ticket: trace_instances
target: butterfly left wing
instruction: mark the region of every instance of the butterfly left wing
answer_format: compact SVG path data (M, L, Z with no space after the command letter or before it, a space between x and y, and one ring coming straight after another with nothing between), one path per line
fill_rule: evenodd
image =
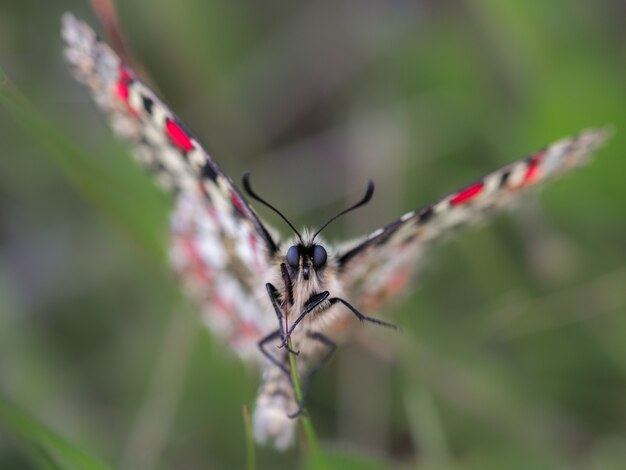
M339 249L338 259L340 278L351 301L367 312L373 312L401 291L419 267L423 253L430 242L443 237L457 228L480 220L497 209L509 206L529 189L544 181L585 163L592 152L607 139L607 132L602 130L587 130L575 137L563 139L532 155L491 173L463 189L450 194L419 210L407 213L398 220L374 232L364 239L348 243Z
M259 278L271 264L277 250L274 238L217 164L179 119L106 43L100 41L90 27L70 14L65 14L62 21L62 34L66 44L65 54L73 69L74 76L86 86L92 98L108 120L114 132L129 143L137 159L153 173L157 182L173 190L178 196L178 204L172 218L171 256L174 266L181 276L183 282L201 306L205 320L215 333L228 341L234 351L241 356L258 355L257 342L260 336L275 325L275 317L265 314L255 298Z

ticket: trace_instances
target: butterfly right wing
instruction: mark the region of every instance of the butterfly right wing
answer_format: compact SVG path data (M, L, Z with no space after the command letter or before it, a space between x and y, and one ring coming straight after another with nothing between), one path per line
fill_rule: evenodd
M463 189L452 193L421 209L407 213L398 220L374 232L364 239L348 243L340 248L338 255L340 278L350 299L365 312L374 312L385 303L400 293L420 265L424 251L432 241L445 237L459 227L479 221L496 210L509 206L529 189L544 181L552 178L586 162L592 152L606 140L607 132L603 130L588 130L575 137L563 139L532 155L493 172Z
M70 14L64 14L62 21L62 35L66 42L65 56L72 66L74 76L87 86L92 98L109 121L114 132L129 143L137 160L151 171L159 183L178 194L178 205L172 217L171 258L186 287L200 304L205 318L212 330L227 341L238 354L246 357L257 354L257 340L275 326L275 316L266 314L255 298L259 280L271 265L277 250L275 239L215 162L174 114L133 72L106 43L99 41L90 27Z

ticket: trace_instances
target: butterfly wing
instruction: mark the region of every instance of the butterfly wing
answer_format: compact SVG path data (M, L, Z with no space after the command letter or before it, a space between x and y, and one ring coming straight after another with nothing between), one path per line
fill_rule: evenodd
M182 123L155 94L133 72L108 45L98 40L93 30L70 14L65 14L62 21L62 35L66 43L65 56L72 66L74 76L87 87L94 101L107 118L114 132L130 143L136 159L153 173L158 183L178 194L178 204L172 219L172 261L187 288L200 303L207 323L219 336L226 338L236 352L243 356L257 355L257 339L274 326L275 319L263 315L255 299L256 280L268 267L277 250L274 238L215 162Z
M463 189L452 193L421 209L407 213L398 220L374 232L365 238L347 244L340 248L338 257L340 276L351 299L365 311L373 311L400 292L418 268L424 251L430 241L441 238L461 226L478 221L498 209L507 207L528 190L542 182L567 171L586 162L591 153L605 141L608 132L600 130L588 130L575 137L563 139L532 155L491 173Z

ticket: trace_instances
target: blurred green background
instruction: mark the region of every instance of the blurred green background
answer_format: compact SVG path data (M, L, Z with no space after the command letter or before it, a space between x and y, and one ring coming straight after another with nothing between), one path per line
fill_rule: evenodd
M236 181L244 168L254 171L257 190L300 225L317 225L363 190L367 176L377 181L377 193L371 206L330 227L326 237L338 240L363 234L551 141L591 126L615 125L616 134L592 165L554 184L513 212L434 247L411 295L391 309L406 331L400 335L365 327L352 344L344 346L312 386L308 405L323 451L341 454L329 468L626 468L626 140L626 4L620 0L567 0L503 2L494 0L325 0L305 2L234 0L126 0L118 5L121 21L136 58L141 59L160 92ZM47 148L45 132L24 130L3 108L0 117L0 394L114 469L244 468L246 459L242 404L252 405L259 379L201 326L191 305L182 300L164 259L170 202L132 162L123 144L115 141L62 60L58 18L67 9L100 29L87 1L0 0L0 66L46 121L67 137L61 145L78 146L86 160ZM41 456L0 421L0 469L40 468ZM258 468L292 468L306 464L306 454L300 445L285 454L258 448ZM282 228L272 215L260 210L269 221Z

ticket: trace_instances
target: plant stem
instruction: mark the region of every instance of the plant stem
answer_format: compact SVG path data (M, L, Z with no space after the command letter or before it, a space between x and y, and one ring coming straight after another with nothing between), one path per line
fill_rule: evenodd
M301 421L312 457L317 461L319 454L319 447L317 439L311 420L306 414L306 410L303 410L304 413L300 416ZM298 403L303 404L303 396L297 372L295 355L290 353L289 354L290 370L295 393ZM288 346L291 350L292 348L291 338L288 341Z
M251 422L249 412L247 405L243 405L243 415L246 438L247 460L247 470L256 470L256 461L255 446Z

